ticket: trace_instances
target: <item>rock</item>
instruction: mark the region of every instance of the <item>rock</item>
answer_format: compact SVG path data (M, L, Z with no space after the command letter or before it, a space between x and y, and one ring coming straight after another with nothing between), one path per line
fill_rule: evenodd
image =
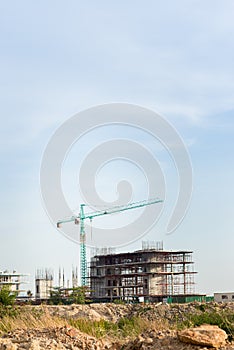
M5 339L0 339L0 350L17 350L17 346L10 341L11 340Z
M148 337L148 338L145 339L145 343L148 344L152 344L153 343L153 339Z
M35 341L33 338L29 344L29 345L28 349L33 350L40 350L43 348L41 348L39 340L35 339Z
M212 346L218 347L225 345L226 335L222 330L217 327L211 326L205 326L187 330L177 333L175 326L179 323L189 319L189 315L202 314L204 309L198 304L192 303L190 304L167 305L149 304L145 305L135 304L129 304L125 305L117 304L101 304L57 306L26 306L24 310L32 311L34 315L45 315L45 320L48 316L48 325L46 321L44 329L39 321L38 328L34 327L37 323L33 324L33 328L26 328L16 329L0 337L0 350L114 350L208 350ZM106 336L100 338L96 338L81 331L71 326L66 320L76 319L97 320L105 320L111 322L117 322L122 318L130 319L133 317L141 317L147 326L141 334L131 334L127 337L118 336L115 332L111 332ZM222 311L223 305L207 304L206 309L210 313ZM232 315L234 311L234 302L224 306ZM234 350L234 342L222 348L224 350ZM56 323L52 323L50 318L55 316Z
M225 331L221 329L217 326L206 325L202 325L202 326L181 331L178 334L178 339L182 342L189 344L218 348L222 346L225 346L227 337L227 335Z
M66 327L65 330L65 334L72 338L74 338L79 337L80 333L77 329L70 327Z

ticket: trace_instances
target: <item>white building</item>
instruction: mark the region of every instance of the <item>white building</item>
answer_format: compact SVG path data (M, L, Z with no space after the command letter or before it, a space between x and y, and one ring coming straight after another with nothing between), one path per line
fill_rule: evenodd
M220 293L214 293L214 301L217 302L234 302L234 292L224 292Z
M38 270L37 273L35 281L36 292L35 295L36 299L42 300L49 299L53 288L53 274L51 270L47 269L43 270Z
M36 279L36 296L35 294L36 299L41 299L39 300L48 299L50 298L51 291L53 287L53 280L47 279Z
M22 283L27 283L21 279L26 276L27 276L26 274L16 273L18 272L14 271L12 273L6 270L4 271L0 271L0 289L4 286L9 286L10 290L14 292L17 292L17 294L24 291L20 287Z

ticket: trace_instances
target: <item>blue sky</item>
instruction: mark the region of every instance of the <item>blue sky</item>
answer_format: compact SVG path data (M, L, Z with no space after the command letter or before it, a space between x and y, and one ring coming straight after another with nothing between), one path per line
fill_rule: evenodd
M32 289L34 272L38 268L64 266L68 276L72 265L77 265L78 255L78 246L59 234L47 217L41 200L39 180L40 164L44 150L54 131L71 116L82 110L98 104L113 102L126 102L140 105L153 109L166 117L178 131L189 149L194 171L194 190L189 212L176 232L169 236L164 235L164 221L156 227L157 234L151 231L145 239L163 239L165 249L190 249L194 251L195 267L197 271L197 292L233 291L234 256L232 251L234 242L233 233L234 168L233 163L234 137L234 68L233 19L234 1L179 1L97 1L41 1L37 3L30 1L14 1L0 3L1 135L0 139L1 165L1 195L0 199L1 213L1 246L0 269L14 269L31 274L29 285ZM75 147L64 169L64 186L68 200L74 205L74 157L78 157ZM169 191L173 192L175 181L172 166L165 154L161 160L165 165ZM98 185L104 196L111 190L98 178ZM141 241L125 248L125 250L139 249ZM132 176L134 169L128 168L126 176ZM106 179L110 176L112 170L107 168Z

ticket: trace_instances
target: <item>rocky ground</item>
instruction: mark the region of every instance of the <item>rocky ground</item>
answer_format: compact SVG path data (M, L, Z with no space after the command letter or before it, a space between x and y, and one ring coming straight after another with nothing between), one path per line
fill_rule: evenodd
M122 304L106 303L98 304L76 305L62 306L64 305L55 306L49 305L45 307L51 315L69 318L84 318L97 321L102 319L113 322L117 322L121 318L126 317L130 318L134 316L142 316L148 320L167 321L171 324L174 324L175 320L178 322L186 320L187 314L198 314L204 312L204 310L215 311L219 311L228 310L234 314L234 303L225 303L221 304L215 303L203 304L195 302L194 303L182 304L164 304L160 303L156 304ZM41 305L36 308L40 309Z
M139 316L147 320L156 322L154 323L159 326L148 330L134 338L129 336L124 339L120 339L113 337L96 338L83 333L76 329L70 326L49 327L45 328L17 329L4 335L0 339L0 350L41 350L45 349L58 350L70 349L73 350L83 349L92 350L101 350L105 349L116 350L147 350L182 350L186 349L191 350L207 349L213 346L214 347L225 350L234 350L234 344L228 343L226 334L216 326L194 328L178 331L173 328L173 322L183 321L188 313L197 313L204 312L202 304L193 303L182 305L163 305L159 304L149 305L126 305L104 304L79 305L63 306L51 306L35 307L39 310L42 309L52 316L58 316L65 319L89 319L93 321L104 320L115 322L124 317L130 318L134 316ZM232 313L234 310L234 304L223 305L211 304L210 308L222 310L228 308Z

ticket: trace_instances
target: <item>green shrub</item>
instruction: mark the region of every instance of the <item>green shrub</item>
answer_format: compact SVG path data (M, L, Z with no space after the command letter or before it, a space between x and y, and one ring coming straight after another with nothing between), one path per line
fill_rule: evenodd
M205 312L208 308L209 307L205 304L199 304L201 305L197 305L199 306L197 307L200 311Z
M187 315L187 319L180 324L178 325L180 329L181 328L199 326L203 324L217 325L218 326L222 329L228 334L229 340L232 340L234 336L234 313L230 311L216 311L212 310L210 311L204 311L203 313L199 314L189 314Z
M105 320L95 321L84 319L70 319L69 321L70 325L80 330L80 331L95 337L99 338L107 335L111 336L115 336L119 337L124 338L128 336L136 336L138 335L148 328L146 321L139 317L133 317L131 318L122 318L116 323L111 322Z
M8 286L2 286L0 290L0 305L6 306L10 306L14 305L16 298L17 294L16 292L12 292Z
M124 300L120 299L114 299L113 303L119 305L125 305L126 303Z
M99 338L111 333L116 334L118 330L118 326L115 324L111 322L105 320L95 321L84 319L71 319L69 322L71 326L72 326L80 330L80 331L95 337Z

